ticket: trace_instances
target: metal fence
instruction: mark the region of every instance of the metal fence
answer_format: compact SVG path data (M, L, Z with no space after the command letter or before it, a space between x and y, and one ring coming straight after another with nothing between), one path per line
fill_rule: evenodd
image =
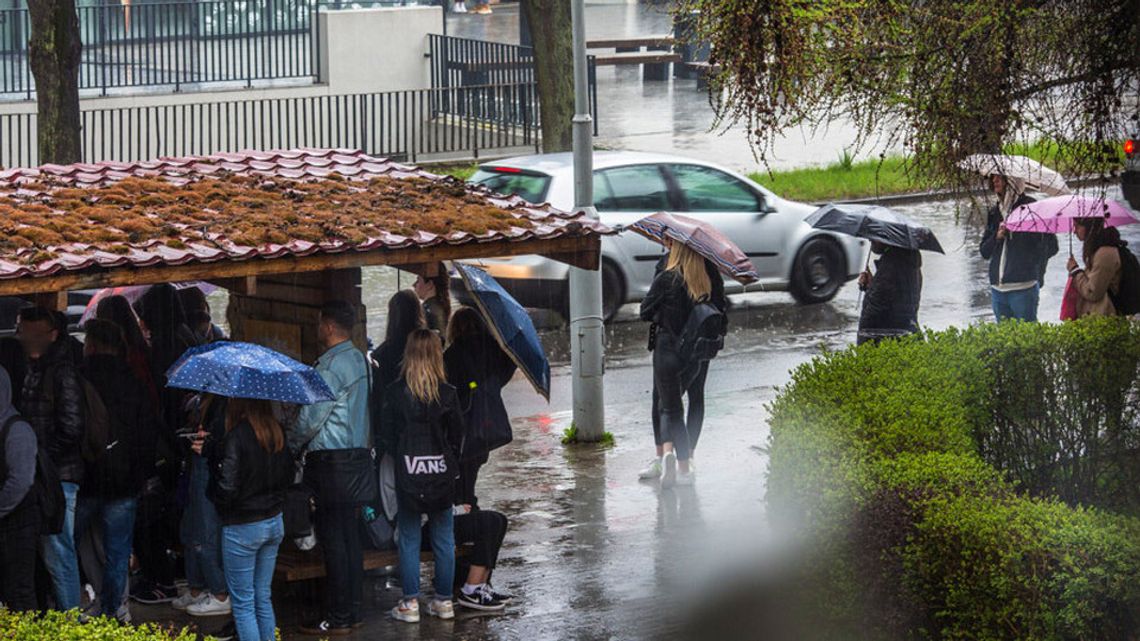
M429 38L429 54L431 61L431 80L433 88L465 87L487 85L530 83L535 82L533 47L433 34ZM598 134L596 66L591 55L588 60L588 70L591 110L594 122L594 135ZM452 105L445 102L435 106L441 112L462 114L462 105Z
M226 151L304 147L358 148L372 154L413 162L434 156L477 157L486 152L527 147L537 150L539 130L537 96L533 82L504 85L442 88L377 93L250 100L219 101L178 105L82 110L81 117L84 161L142 161L165 156L202 155ZM39 165L36 147L36 116L32 114L0 115L0 167ZM442 113L433 107L444 102L454 106L457 113Z
M79 79L81 88L106 94L109 89L146 86L171 86L178 91L186 85L232 82L250 84L260 80L316 78L320 69L319 51L313 33L314 17L320 8L343 9L410 4L403 0L179 0L159 2L134 0L130 2L77 7L83 48ZM29 16L26 8L0 9L0 96L30 98L35 90L28 57Z

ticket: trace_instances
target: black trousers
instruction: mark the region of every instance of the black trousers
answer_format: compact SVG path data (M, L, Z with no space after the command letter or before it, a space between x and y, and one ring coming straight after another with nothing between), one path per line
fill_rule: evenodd
M327 577L325 601L328 620L335 625L350 625L361 620L361 611L363 576L363 552L361 534L360 510L358 506L346 505L318 506L314 519L314 528L323 551Z
M37 550L39 535L39 515L34 506L20 506L0 521L0 602L5 603L8 609L15 611L29 611L37 609L37 600L35 583Z
M705 410L705 387L708 373L709 361L703 361L696 372L686 386L684 391L687 402L686 427L689 434L691 453L695 451L703 426ZM652 423L654 434L655 444L659 446L665 442L662 437L659 405L661 400L655 384L652 393ZM683 374L683 383L690 373L686 370Z
M454 522L455 545L473 544L472 553L469 558L471 565L486 567L492 569L496 566L500 550L508 528L508 519L501 513L490 510L477 510L473 513L455 517Z

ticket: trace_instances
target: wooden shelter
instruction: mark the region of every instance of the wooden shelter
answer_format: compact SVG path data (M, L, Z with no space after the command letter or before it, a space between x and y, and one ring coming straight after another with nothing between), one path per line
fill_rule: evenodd
M235 339L262 342L310 362L318 356L315 329L318 307L328 299L344 299L364 310L360 293L361 266L388 265L421 272L442 261L535 253L590 270L599 267L601 236L612 231L592 219L503 196L353 150L298 149L283 151L228 153L202 157L160 159L152 162L55 165L0 171L0 296L31 296L48 307L64 307L68 290L202 280L227 288L231 294L228 314ZM363 344L363 322L357 339Z

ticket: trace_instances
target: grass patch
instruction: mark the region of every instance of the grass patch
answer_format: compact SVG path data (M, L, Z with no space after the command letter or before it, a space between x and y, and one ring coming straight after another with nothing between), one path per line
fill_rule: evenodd
M572 424L564 430L561 442L563 445L580 444L578 429L575 424ZM616 443L615 438L612 432L605 431L597 443L600 447L607 448L613 447Z
M479 163L446 163L448 164L429 165L424 167L426 170L439 175L444 175L451 176L463 181L467 181L475 172L479 168Z
M937 185L919 176L907 175L905 166L906 158L900 155L894 155L883 158L853 162L848 150L844 150L837 161L825 166L766 172L755 172L749 177L785 198L808 202L861 198L918 192L936 189ZM1056 169L1068 177L1091 171L1108 172L1123 165L1123 151L1117 144L1114 151L1099 150L1103 157L1093 162L1087 160L1098 152L1079 146L1061 146L1051 141L1040 141L1033 143L1016 143L1005 146L1006 153L1030 157ZM1076 158L1083 161L1079 164L1075 163Z

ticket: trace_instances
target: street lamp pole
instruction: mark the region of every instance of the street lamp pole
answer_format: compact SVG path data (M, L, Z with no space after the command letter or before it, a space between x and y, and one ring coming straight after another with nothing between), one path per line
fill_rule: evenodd
M572 267L570 275L570 314L573 409L573 421L580 441L600 441L604 431L604 409L603 386L604 362L604 320L602 316L602 287L600 270L588 270ZM575 114L573 118L573 154L575 185L575 209L597 219L597 213L593 206L592 118L590 114L585 29L584 0L571 0L575 102Z

